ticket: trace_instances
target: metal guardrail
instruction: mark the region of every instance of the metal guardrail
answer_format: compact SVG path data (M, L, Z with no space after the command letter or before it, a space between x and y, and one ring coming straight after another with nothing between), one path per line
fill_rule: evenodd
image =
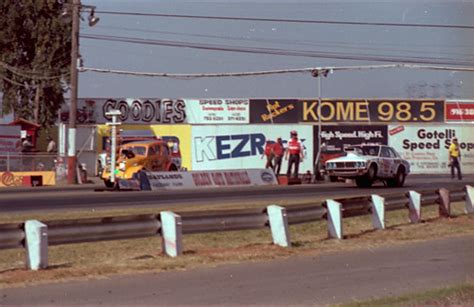
M57 245L112 240L150 237L161 235L162 226L159 215L142 215L115 217L93 218L74 220L66 220L48 221L42 222L48 226L48 245ZM269 220L266 209L241 209L237 210L226 210L198 212L187 212L179 213L181 220L182 234L190 234L254 229L269 227ZM313 222L327 218L327 210L323 204L292 205L285 207L287 219L289 225ZM0 224L0 249L20 248L25 246L25 238L24 223L16 223L14 224ZM342 218L347 218L368 215L372 213L371 206L371 196L336 199L341 205ZM409 201L407 193L385 195L384 211L392 211L408 208ZM440 197L435 190L421 192L421 207L440 204ZM450 201L461 201L466 199L466 193L464 189L457 189L450 193Z

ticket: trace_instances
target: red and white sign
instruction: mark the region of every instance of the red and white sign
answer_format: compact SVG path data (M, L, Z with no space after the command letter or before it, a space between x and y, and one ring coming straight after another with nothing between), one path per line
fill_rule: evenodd
M248 99L223 99L218 98L214 99L185 99L186 110L187 114L187 122L193 124L245 124L249 123L249 105L250 103Z
M469 122L474 123L474 101L468 101L464 100L456 101L451 101L447 100L445 103L445 122L454 122L461 123Z
M227 170L205 171L181 172L147 172L147 177L152 191L153 190L168 189L191 188L211 188L222 187L251 186L277 185L277 178L271 170L263 169L247 169L245 170Z

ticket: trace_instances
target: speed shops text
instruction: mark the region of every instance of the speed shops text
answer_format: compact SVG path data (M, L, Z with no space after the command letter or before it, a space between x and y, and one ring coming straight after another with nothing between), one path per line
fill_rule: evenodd
M426 129L419 129L417 132L417 136L420 141L413 142L409 139L404 139L402 148L408 150L412 151L420 149L440 149L442 144L445 149L449 149L451 142L452 138L456 137L456 133L455 129L447 129L439 131L426 131ZM459 146L462 150L468 150L466 151L474 150L474 143L464 142L462 143L460 139Z

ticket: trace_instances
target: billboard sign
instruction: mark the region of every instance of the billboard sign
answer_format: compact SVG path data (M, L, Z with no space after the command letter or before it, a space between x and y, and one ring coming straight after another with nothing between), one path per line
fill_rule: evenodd
M299 110L298 106L300 102L296 99L250 99L250 123L263 123L267 124L284 123L297 123L299 116Z
M177 124L186 123L186 117L185 102L180 99L136 98L112 98L108 99L100 98L88 98L86 99L78 99L77 120L77 124L103 124L112 120L106 113L113 109L117 109L121 111L120 122L130 124ZM60 116L61 122L68 122L69 118L69 109L62 109Z
M474 101L468 101L464 100L452 101L454 100L448 101L448 99L445 103L445 121L448 123L474 123Z
M308 125L301 125L296 127L292 125L244 125L240 126L224 125L218 126L192 126L192 170L200 170L245 169L260 168L264 167L266 162L263 158L264 147L267 140L274 141L279 137L281 137L285 146L289 138L289 134L291 130L296 130L305 150L305 158L300 164L300 172L302 173L308 170L313 170L313 135L312 126ZM283 160L282 167L282 173L286 173L287 167L287 161Z
M448 149L453 137L458 137L461 153L461 170L465 173L470 173L474 172L474 135L471 127L450 125L440 126L415 126L389 125L389 145L399 152L403 157L410 162L412 173L426 174L437 173L442 173L449 174L450 170L448 167L449 158Z
M186 99L184 100L186 108L187 118L187 122L193 124L245 124L249 123L249 107L250 103L248 99L219 99Z
M346 126L341 126L322 126L322 131L320 135L322 148L321 149L321 159L323 163L327 160L340 155L344 150L344 148L350 145L365 144L371 143L372 144L387 144L388 140L387 131L388 129L386 125L368 125ZM318 151L318 143L317 139L319 126L314 126L314 133L315 137L314 146L314 155L316 159Z
M323 99L320 106L318 108L318 99L312 100L301 100L300 122L304 122L341 123L392 123L396 122L411 123L444 123L444 101L440 100L396 100L390 99L386 100L358 99L353 100Z

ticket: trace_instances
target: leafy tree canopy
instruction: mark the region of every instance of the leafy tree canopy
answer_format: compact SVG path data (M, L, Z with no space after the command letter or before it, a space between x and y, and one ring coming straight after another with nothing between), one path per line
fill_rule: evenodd
M0 90L3 94L3 105L4 113L14 112L17 117L33 120L35 107L34 103L36 91L39 87L39 110L38 123L44 126L50 126L56 121L58 110L64 102L63 95L67 88L70 59L71 37L71 23L64 21L61 17L64 5L58 0L1 0L0 5Z

